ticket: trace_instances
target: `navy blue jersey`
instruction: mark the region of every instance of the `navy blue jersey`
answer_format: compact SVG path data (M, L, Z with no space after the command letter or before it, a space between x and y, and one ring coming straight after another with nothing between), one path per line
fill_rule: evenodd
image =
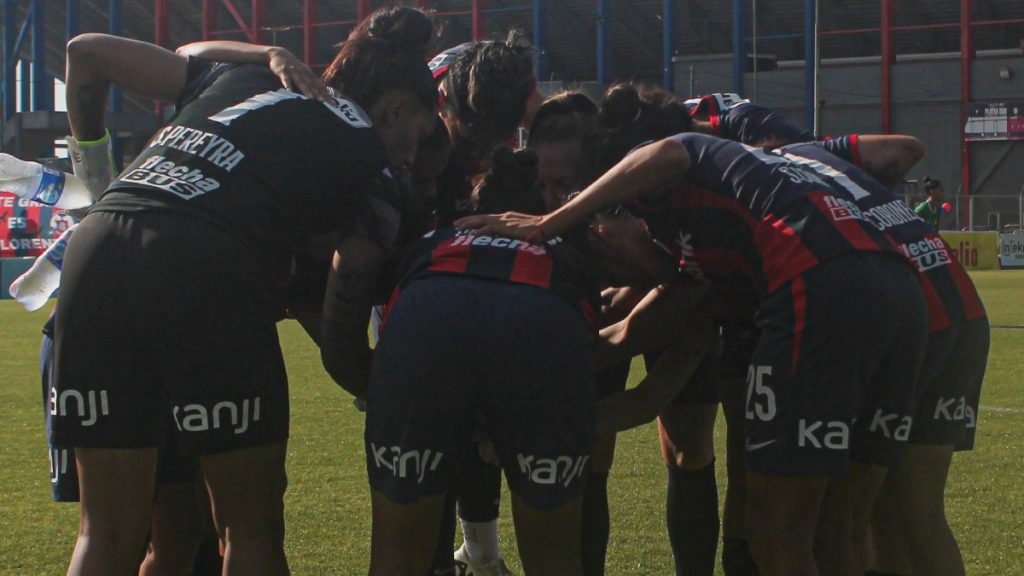
M756 276L752 267L759 259L753 238L756 222L746 213L737 209L736 203L695 186L684 185L661 197L638 199L627 206L631 212L645 221L652 238L661 249L678 261L680 277L710 282L710 291L704 303L704 312L717 321L751 323L758 300L754 280Z
M765 107L746 101L742 101L717 114L709 116L713 134L717 136L746 144L755 145L767 142L780 142L787 143L813 141L814 137L812 133L796 126L784 115Z
M212 82L179 111L174 120L156 133L136 160L120 175L93 209L104 211L170 210L205 218L239 235L262 254L307 235L357 227L387 247L393 242L400 218L400 202L392 187L370 186L373 179L389 180L386 151L365 113L356 104L340 99L324 104L281 88L279 79L264 67L240 66L218 72Z
M433 275L462 275L496 281L530 285L548 290L562 297L572 306L579 310L590 326L596 329L596 304L599 298L596 279L583 256L558 237L539 245L498 236L476 235L473 231L442 227L428 233L411 247L401 269L398 286L391 302L395 301L398 291L417 279Z
M772 292L794 277L822 262L860 251L901 254L895 244L860 213L850 210L839 187L847 184L848 180L827 181L815 166L760 149L702 134L688 133L672 137L685 147L691 159L691 167L676 194L689 195L699 209L713 206L727 213L730 226L716 226L714 222L705 222L704 226L712 237L708 239L708 246L728 246L737 243L736 235L727 231L739 221L747 227L740 237L743 245L735 252L744 259L762 296ZM713 215L709 211L701 217Z
M929 308L929 328L933 331L942 329L953 323L985 317L984 307L968 274L943 239L911 209L888 189L877 182L855 164L860 161L857 135L851 135L824 142L795 144L783 148L779 151L787 157L824 166L822 172L831 171L830 179L845 178L855 185L842 187L851 210L856 210L866 219L897 242L901 252L916 266Z

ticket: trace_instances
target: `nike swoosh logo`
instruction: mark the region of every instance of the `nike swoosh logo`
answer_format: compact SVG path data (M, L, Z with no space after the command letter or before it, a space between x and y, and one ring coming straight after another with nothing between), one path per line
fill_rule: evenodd
M768 440L763 442L755 443L751 443L748 438L746 445L746 451L754 451L772 444L778 441L776 439Z

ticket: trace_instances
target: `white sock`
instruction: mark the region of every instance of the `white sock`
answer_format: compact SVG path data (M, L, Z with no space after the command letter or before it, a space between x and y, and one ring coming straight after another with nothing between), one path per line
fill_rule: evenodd
M460 518L459 520L462 528L464 539L463 545L469 560L472 564L485 565L500 558L498 539L497 519L486 522L470 522Z

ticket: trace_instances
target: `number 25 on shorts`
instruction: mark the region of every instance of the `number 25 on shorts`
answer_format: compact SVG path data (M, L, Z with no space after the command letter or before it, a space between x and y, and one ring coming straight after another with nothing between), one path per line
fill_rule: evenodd
M772 367L750 365L748 369L747 382L746 413L746 420L752 420L756 418L763 421L771 421L777 413L775 394L765 381L772 373Z

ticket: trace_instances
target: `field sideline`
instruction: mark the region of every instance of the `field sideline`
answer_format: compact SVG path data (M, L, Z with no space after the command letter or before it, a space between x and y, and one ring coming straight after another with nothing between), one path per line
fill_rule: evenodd
M321 368L318 352L295 322L286 322L279 326L291 381L292 429L288 463L290 485L287 501L287 547L294 574L366 574L369 545L369 503L361 432L362 416L352 408L349 396L331 382ZM1024 271L973 272L993 323L992 346L980 413L976 450L955 459L947 502L949 516L963 548L969 575L1024 576L1024 395L1021 388L1024 371ZM1 301L0 316L5 333L2 343L0 398L0 575L63 574L77 529L77 506L51 503L38 371L39 334L47 312L27 314L14 301ZM650 424L620 436L616 461L609 481L612 527L607 574L672 574L672 563L662 515L666 474L658 452L656 428ZM507 498L503 498L502 547L515 573L520 574ZM724 491L724 429L721 416L717 432L719 491ZM634 380L643 374L634 364Z

